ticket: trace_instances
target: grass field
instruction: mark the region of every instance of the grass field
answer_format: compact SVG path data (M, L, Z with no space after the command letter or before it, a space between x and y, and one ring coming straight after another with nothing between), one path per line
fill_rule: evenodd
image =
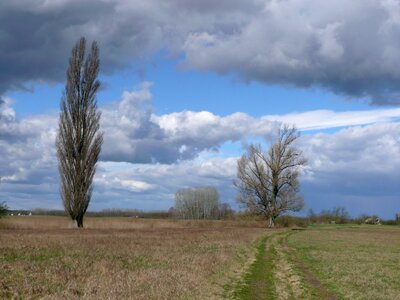
M258 244L258 251L256 259L244 277L244 285L238 286L234 294L234 298L247 300L256 299L336 299L334 295L330 293L298 258L292 247L288 246L287 239L292 235L297 233L297 231L282 230L279 232L274 232L264 237Z
M298 254L302 261L323 284L327 289L339 299L400 299L400 228L395 226L381 226L366 225L362 226L332 226L312 228L289 236L289 244Z
M123 218L88 218L86 224L88 228L83 230L69 229L70 223L67 219L56 217L15 217L1 220L0 239L0 298L59 298L72 299L76 298L109 299L133 298L138 299L215 299L229 296L229 283L237 280L248 267L255 254L253 245L266 231L257 223L241 223L226 221L186 221L146 220Z
M72 229L68 219L57 217L14 218L0 219L0 298L60 298L119 299L123 298L144 299L371 299L400 299L400 228L381 226L319 226L301 230L278 229L266 230L260 222L147 220L127 218L88 218L84 230Z
M258 245L258 253L254 262L244 277L245 284L237 288L234 294L238 299L369 299L400 299L400 228L392 226L381 226L366 225L362 226L321 226L311 227L306 230L301 230L277 232L265 237Z

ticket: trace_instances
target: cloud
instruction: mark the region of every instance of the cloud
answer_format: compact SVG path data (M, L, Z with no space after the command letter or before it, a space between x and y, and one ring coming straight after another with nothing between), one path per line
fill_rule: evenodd
M305 135L301 137L298 144L309 161L308 166L301 177L301 191L304 195L307 208L312 208L317 211L338 206L345 206L354 217L362 213L377 214L385 218L392 218L395 212L399 211L398 196L400 189L398 183L400 176L400 139L398 135L400 128L400 123L378 123L365 126L357 126L343 129L334 133L318 133ZM237 192L232 183L236 176L236 163L241 151L236 154L228 157L214 156L209 156L210 152L203 152L195 159L182 161L172 164L136 164L121 162L104 162L98 176L106 176L112 184L113 177L142 182L153 185L151 189L130 193L119 198L121 202L112 204L127 207L133 206L151 208L155 205L166 208L172 205L175 191L180 188L198 186L215 186L221 194L221 199L236 207L235 199ZM96 204L100 207L107 207L109 199L106 190L97 189ZM114 191L120 190L120 186L109 184L110 189Z
M394 213L399 210L398 199L399 190L398 179L400 175L400 139L398 133L400 129L400 123L379 123L361 127L359 126L343 129L333 134L321 133L302 137L300 144L304 153L309 160L309 165L303 180L303 188L309 207L325 209L340 205L348 208L353 215L364 213L373 213L382 215L386 217L393 217Z
M137 180L127 179L121 179L121 174L119 174L114 176L108 172L107 174L103 173L100 177L98 174L95 180L95 184L99 184L106 188L126 190L132 192L141 192L149 190L155 189L155 186L146 182ZM123 172L116 172L121 173Z
M228 202L235 206L234 200L236 192L232 185L232 181L236 173L236 157L223 158L219 157L209 158L199 157L192 160L188 160L173 164L136 164L121 162L101 162L95 181L96 186L93 205L99 208L119 207L124 208L128 207L133 208L138 207L144 209L167 209L173 205L174 195L177 190L181 188L205 186L213 186L217 188L221 196L221 201ZM120 185L120 182L133 182L133 187L129 185L125 186ZM119 197L117 201L110 199L109 194Z
M13 121L14 119L15 121L15 111L10 107L11 105L11 101L10 99L6 99L0 98L0 121L2 122L1 124Z
M341 127L360 125L364 125L382 122L386 122L398 120L400 116L400 109L380 109L360 111L353 111L337 112L329 110L317 110L298 113L291 113L284 115L272 115L263 117L262 119L282 123L294 124L298 129L303 131L327 129Z
M173 163L180 160L194 159L201 151L217 151L222 144L229 141L241 141L248 134L252 134L267 137L277 128L278 123L273 121L255 119L244 113L237 113L222 117L206 111L197 112L185 111L157 116L153 113L151 101L152 97L150 90L151 83L145 81L137 89L130 92L126 91L122 94L122 99L103 110L102 127L105 133L104 151L101 159L109 161L121 161L137 163Z
M59 199L58 190L58 180L57 167L54 142L56 133L55 128L57 119L50 115L41 115L18 120L10 99L2 99L0 103L0 175L1 179L0 188L0 197L1 201L6 201L13 208L25 208L44 207L51 208L60 207L61 202L54 203L54 199Z
M136 90L123 92L120 100L102 108L102 129L106 132L103 152L95 180L95 191L91 209L115 208L166 209L172 205L175 191L180 188L198 186L214 186L219 190L222 200L235 204L236 191L232 184L236 174L236 159L245 151L241 145L267 137L271 137L281 121L290 121L305 131L298 143L310 163L302 178L302 189L307 205L316 209L331 208L338 205L346 206L352 214L377 213L385 217L391 217L398 208L397 199L399 192L400 164L399 111L394 109L348 112L316 111L278 116L266 116L255 118L243 113L220 116L204 111L199 112L185 111L162 115L153 114L151 100L151 83L145 81ZM13 208L32 208L37 207L62 208L59 194L56 153L54 144L57 126L57 114L38 115L19 119L12 106L12 100L3 98L0 102L0 175L2 179L0 190L0 199L4 199ZM332 127L352 126L333 132L306 131Z
M188 32L218 28L218 30L231 30L243 17L241 11L248 13L254 10L254 4L240 1L219 1L218 5L211 1L204 1L200 4L196 1L183 1L179 0L169 1L151 0L144 2L140 0L91 0L79 2L73 0L59 1L26 0L15 2L1 2L0 7L0 66L0 95L9 89L21 88L30 89L33 82L59 82L64 80L66 67L72 46L82 36L86 36L89 41L98 40L101 52L102 70L107 73L117 69L129 67L133 64L149 63L150 55L167 48L170 54L176 55L181 52L181 47Z
M331 0L320 2L308 0L284 1L264 1L264 7L256 14L249 18L238 30L228 33L213 31L194 32L187 37L184 47L186 58L185 64L190 67L202 70L213 70L222 74L236 74L248 82L254 80L270 84L288 84L300 87L321 87L342 95L368 99L374 104L400 104L398 90L400 74L396 66L400 64L400 59L397 53L400 45L398 37L400 33L399 3L395 1L364 0L351 2Z
M363 176L370 174L376 175L396 172L397 166L400 165L400 158L398 154L400 150L400 138L398 134L400 127L400 123L379 123L361 127L354 127L343 129L336 133L332 134L320 133L313 135L303 136L301 145L309 157L311 157L313 162L312 169L336 174L337 172L342 171L350 175L354 172L358 172L362 171Z
M271 139L274 135L280 123L294 124L302 131L371 124L379 122L387 122L397 120L400 116L400 109L378 109L366 111L335 112L328 110L320 110L282 115L268 115L256 118L244 113L239 112L224 116L219 116L207 111L184 111L160 115L153 114L152 104L151 83L146 81L132 91L124 91L121 100L104 109L102 122L105 138L102 159L109 161L122 161L136 163L173 163L178 161L196 158L202 151L218 151L223 144L229 142L245 142L255 137Z
M166 49L167 57L177 59L183 57L182 64L188 68L199 70L210 70L222 74L233 74L246 81L257 81L269 84L281 84L302 87L320 87L351 98L361 98L375 104L400 104L400 78L398 50L400 46L400 4L394 0L355 0L350 2L343 0L328 0L321 2L306 0L282 1L278 0L192 1L175 0L166 2L159 0L140 1L112 0L76 2L72 0L58 1L26 0L22 1L3 1L0 5L0 95L12 88L30 89L34 82L60 82L64 80L69 51L78 38L83 35L90 40L95 39L100 43L102 70L108 73L121 68L150 63L153 54Z
M11 107L12 101L4 98L0 104L0 163L1 167L0 174L4 181L37 183L43 180L50 180L54 182L53 178L46 176L46 172L54 167L55 163L55 148L54 144L56 132L55 128L56 120L53 116L44 115L26 118L20 121L16 119L15 111Z

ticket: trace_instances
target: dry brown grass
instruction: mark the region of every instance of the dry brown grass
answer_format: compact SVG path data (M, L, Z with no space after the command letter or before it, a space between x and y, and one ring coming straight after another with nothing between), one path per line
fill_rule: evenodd
M126 217L89 217L84 219L84 227L88 229L131 229L166 228L176 228L201 227L210 228L233 227L266 227L266 221L242 220L183 220L161 219L146 219ZM18 217L17 216L0 219L0 229L63 229L74 228L74 225L70 218L66 217L52 216L29 216Z
M252 245L255 240L265 234L265 229L261 228L259 223L225 221L206 221L202 222L190 221L142 220L122 218L90 218L86 220L87 230L71 229L69 219L56 217L22 217L2 220L0 234L0 298L22 297L27 298L60 298L71 299L78 298L101 299L109 298L160 299L216 299L228 294L225 287L234 278L240 277L246 263L251 260L254 249Z

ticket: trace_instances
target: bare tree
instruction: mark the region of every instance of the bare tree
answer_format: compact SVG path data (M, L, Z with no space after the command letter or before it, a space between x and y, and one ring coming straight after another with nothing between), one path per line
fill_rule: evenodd
M234 183L239 190L240 194L238 197L238 202L244 205L252 212L264 216L268 221L268 227L273 227L275 223L275 219L284 212L301 210L304 204L303 199L297 195L299 188L299 167L306 164L306 160L304 159L300 150L294 146L294 143L299 136L295 127L284 125L279 131L276 141L269 148L265 153L260 146L251 145L248 149L247 153L238 160L237 169L237 179Z
M100 131L100 119L101 115L97 108L96 94L100 86L97 76L99 71L99 50L96 41L92 43L90 53L85 57L86 40L83 36L73 48L67 72L67 82L61 104L61 109L59 123L59 129L56 144L59 163L59 169L61 184L61 194L65 210L77 224L78 227L83 227L83 217L90 203L93 187L92 183L103 140L103 135Z
M216 217L217 212L219 203L219 195L216 189L211 187L200 187L198 188L191 188L181 189L176 192L175 197L175 211L178 216L185 219L210 219Z
M225 203L220 203L218 206L217 212L216 214L218 219L226 219L233 216L234 215L234 211L231 207L229 203L223 202Z

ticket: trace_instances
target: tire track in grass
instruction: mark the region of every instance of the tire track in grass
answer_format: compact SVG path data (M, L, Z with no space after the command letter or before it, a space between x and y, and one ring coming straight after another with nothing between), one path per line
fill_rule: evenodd
M304 263L300 258L294 249L289 246L288 241L288 237L294 232L287 234L284 238L284 246L286 250L292 259L292 260L296 267L301 273L306 282L311 288L312 292L312 296L318 299L331 300L335 300L338 298L330 293L323 285L313 274L311 271Z
M235 291L234 296L235 299L249 300L262 299L275 299L276 297L274 289L272 272L273 264L276 254L274 248L267 244L267 240L271 238L271 236L266 236L261 239L257 247L257 253L256 258L250 269L246 274L244 278L244 285L240 287Z
M336 300L337 298L329 292L304 264L300 259L294 249L291 248L288 243L288 237L295 232L284 231L270 234L261 239L257 245L257 252L256 259L244 277L243 284L239 286L233 294L235 299L249 300L266 299L317 299Z
M234 298L243 300L270 299L298 299L302 291L297 288L299 281L296 277L292 268L280 246L282 238L287 234L287 230L283 231L271 233L267 236L261 239L257 247L257 253L255 261L251 266L249 270L244 277L244 284L239 287L234 294Z
M305 286L303 278L295 267L293 261L288 252L285 246L284 241L287 237L287 233L282 235L277 236L275 245L277 254L277 258L275 263L274 274L274 280L276 292L278 299L312 299L311 294L307 286Z

